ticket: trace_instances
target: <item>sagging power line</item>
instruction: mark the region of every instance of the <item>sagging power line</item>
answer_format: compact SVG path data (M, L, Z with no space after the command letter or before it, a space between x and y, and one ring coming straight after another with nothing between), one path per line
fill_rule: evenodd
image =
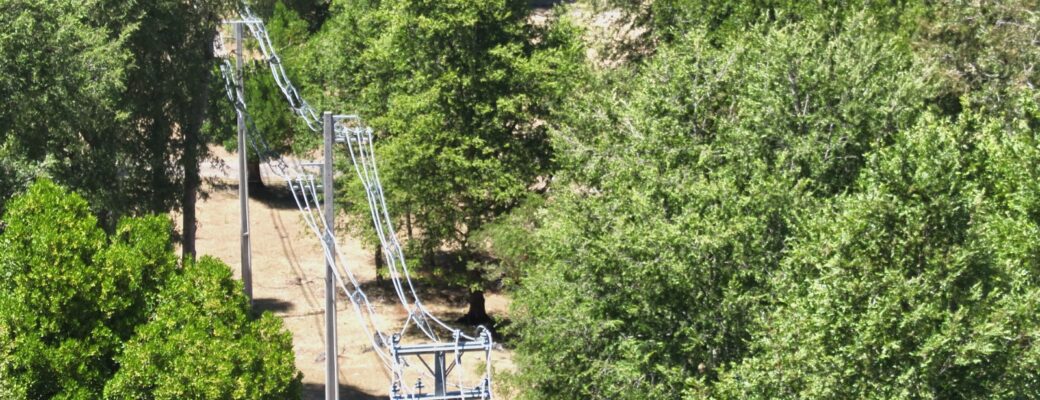
M482 326L475 335L468 335L444 322L428 311L417 292L408 268L403 250L391 220L377 166L372 130L356 115L319 115L300 94L287 75L281 59L276 53L263 21L243 6L239 20L229 21L238 30L245 26L257 42L262 56L291 110L315 133L322 132L326 136L325 169L323 179L324 198L319 197L314 176L298 161L287 162L266 143L249 114L242 90L243 81L228 59L222 34L215 39L215 54L223 58L220 68L228 98L234 106L244 137L263 163L287 184L308 228L319 242L328 266L326 314L327 336L328 368L326 380L328 398L335 398L337 382L335 358L334 301L330 307L328 300L335 297L334 287L338 287L350 301L359 324L371 340L371 346L390 377L390 399L492 399L491 333ZM376 312L342 253L334 232L331 220L331 152L333 144L345 144L353 167L365 191L373 226L386 259L394 291L407 316L399 331L390 335L380 329L375 321ZM461 366L463 352L485 352L485 372L477 384L467 384ZM406 345L402 343L408 330L414 326L430 342ZM422 364L415 385L405 385L406 368L415 368ZM423 375L434 382L433 393L424 393ZM455 382L448 382L450 372L455 372ZM433 356L432 367L423 356ZM452 339L445 342L438 331ZM236 56L242 55L240 45ZM325 210L319 204L326 201Z

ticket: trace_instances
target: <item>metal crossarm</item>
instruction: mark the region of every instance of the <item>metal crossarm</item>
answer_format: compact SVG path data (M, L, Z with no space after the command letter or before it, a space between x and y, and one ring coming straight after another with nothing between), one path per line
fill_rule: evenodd
M447 392L441 395L435 394L422 394L400 395L396 395L390 396L392 400L446 400L471 399L483 399L490 398L490 395L486 388L482 385L481 387L457 391Z
M469 352L483 352L490 360L490 353L493 348L493 342L490 332L485 329L481 333L478 339L462 341L460 334L456 331L455 342L440 342L411 345L400 345L400 335L394 335L390 349L391 355L398 364L405 364L401 358L408 356L417 358L427 369L432 375L435 384L433 393L423 395L421 391L424 387L420 379L417 383L415 388L420 392L401 396L395 385L391 396L391 400L420 399L487 399L491 397L490 388L490 377L483 379L477 388L468 389L458 386L460 390L456 391L448 391L447 387L450 373L461 364L463 354ZM431 367L422 356L433 355L433 366ZM450 355L453 359L449 366L447 360Z
M395 343L391 350L391 354L396 357L415 355L423 355L441 353L468 352L483 351L487 351L491 350L491 344L481 339L476 341L471 341L461 342L456 345L455 343L432 343L413 345L399 345Z

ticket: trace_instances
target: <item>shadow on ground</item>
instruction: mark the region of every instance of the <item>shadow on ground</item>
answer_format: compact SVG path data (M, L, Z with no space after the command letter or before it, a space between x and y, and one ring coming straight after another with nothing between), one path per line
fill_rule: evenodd
M293 304L290 302L274 298L254 298L252 307L255 313L258 314L268 311L275 313L287 312L293 309Z
M384 396L378 396L367 393L353 386L342 383L339 386L339 400L383 400L387 398ZM325 388L324 384L307 383L303 385L303 400L324 400L325 392Z
M287 209L296 209L297 206L291 192L284 182L280 182L264 184L258 184L254 182L249 185L250 198L261 202L270 208L282 210ZM237 192L239 187L238 182L221 179L209 178L205 180L207 190L200 195L204 199L213 192Z

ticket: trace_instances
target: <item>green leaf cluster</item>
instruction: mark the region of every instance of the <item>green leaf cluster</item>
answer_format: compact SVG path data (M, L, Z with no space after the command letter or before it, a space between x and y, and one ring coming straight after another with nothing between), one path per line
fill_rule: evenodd
M1038 295L1036 185L1036 93L1031 84L1033 45L1024 26L1010 34L996 22L1032 19L1025 3L871 3L863 7L811 2L794 5L711 4L702 2L656 2L635 10L687 22L665 24L652 34L652 53L637 49L627 64L594 70L549 122L557 170L543 206L523 214L530 241L512 245L521 269L513 312L519 370L511 380L522 398L582 399L713 398L1028 398L1038 397L1036 300ZM1016 79L939 73L937 49L952 49L963 59L991 60L991 67ZM965 30L962 36L932 35L935 26ZM959 23L963 16L987 15L989 22ZM915 19L921 15L944 15L940 20ZM715 11L682 14L702 6ZM968 47L958 37L979 38ZM656 7L680 7L662 15Z
M209 258L181 270L173 253L170 221L162 215L122 219L112 235L105 234L83 198L43 179L12 200L3 219L5 228L0 237L0 393L5 398L52 398L75 399L116 398L281 398L299 394L299 377L294 368L291 341L278 320L269 315L254 319L226 265ZM199 375L199 371L224 372ZM228 385L239 385L235 390L225 389ZM147 378L145 385L135 379Z
M1035 346L1040 324L1035 312L1040 302L1037 202L1040 197L1036 183L1038 151L1036 133L1023 126L1007 131L1000 120L965 114L955 122L926 115L912 128L899 133L893 144L868 155L868 165L858 180L856 192L839 196L803 219L783 262L781 274L773 275L777 305L762 316L754 333L754 352L727 372L720 389L723 397L760 398L1031 398L1040 393L1040 350ZM1034 104L1021 104L1035 114Z
M4 189L16 194L26 187L25 175L45 175L84 194L108 231L114 228L121 215L165 211L182 205L186 185L190 193L197 178L198 163L207 150L198 133L206 117L212 61L212 39L221 14L232 3L226 0L187 2L172 0L105 0L73 1L5 0L0 3L0 23L6 27L0 39L0 94L8 106L0 111L0 146L6 150L1 180L13 185Z
M486 225L521 203L532 185L551 174L552 156L546 123L563 97L568 94L583 67L583 49L572 25L563 22L532 25L526 0L453 1L333 2L331 17L310 42L314 84L324 89L323 101L327 106L356 110L376 131L380 173L395 223L408 231L414 253L431 262L433 253L444 250L457 254L464 266L481 247L472 238ZM373 236L367 226L368 206L351 167L347 165L343 206L353 217L354 231Z
M212 257L203 257L197 262L185 266L183 273L171 279L159 296L159 306L150 320L138 328L135 336L125 344L125 351L117 359L121 368L105 387L105 397L113 399L137 399L141 398L168 399L198 398L211 399L278 399L299 398L301 394L301 376L295 367L291 333L283 330L281 321L268 312L254 319L249 313L248 301L242 294L241 284L233 279L227 265Z

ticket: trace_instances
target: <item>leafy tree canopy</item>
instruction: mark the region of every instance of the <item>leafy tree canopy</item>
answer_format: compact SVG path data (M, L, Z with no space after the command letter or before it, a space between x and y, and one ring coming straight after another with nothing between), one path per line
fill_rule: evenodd
M545 121L568 90L582 65L583 55L574 27L566 23L532 24L526 0L473 1L455 0L451 1L338 2L333 5L333 15L309 45L319 87L325 90L324 104L358 111L376 131L380 173L396 223L407 231L415 255L421 255L428 266L435 262L434 253L446 249L457 257L450 263L462 267L471 262L478 246L471 239L485 225L519 204L539 178L549 176L552 159ZM347 177L344 207L354 216L355 230L369 236L367 203L358 182ZM460 281L479 289L479 270L461 276ZM349 165L346 176L354 175Z
M834 202L805 217L774 284L778 307L765 315L754 335L755 353L726 374L723 398L980 398L1013 399L1035 397L1040 391L1040 352L1035 345L1040 327L1035 310L1040 306L1038 193L1036 132L1021 125L1009 133L1001 121L966 114L956 123L928 116L913 128L900 133L893 144L870 155L867 170L860 176L857 192L835 198ZM1035 102L1017 102L1029 112L1037 112Z
M268 315L254 320L226 265L207 258L199 265L178 269L172 246L170 221L164 215L122 219L111 236L103 231L83 198L43 179L12 200L2 220L6 227L0 235L0 334L0 394L5 398L52 398L81 399L167 396L169 382L175 382L194 398L281 398L299 391L299 375L294 369L291 343L278 320ZM156 365L176 364L192 356L190 368L156 368ZM213 380L214 375L197 375L198 367L223 372L219 381ZM149 386L139 385L131 378L147 373ZM210 334L220 326L227 335L216 341ZM235 392L225 388L230 384L242 385ZM184 352L188 349L210 349L201 353ZM156 353L155 346L169 351Z
M771 276L779 269L798 219L832 196L852 190L868 153L891 142L896 133L912 125L926 104L915 96L932 89L909 69L914 63L906 39L883 31L867 13L850 15L838 33L827 33L828 18L815 18L773 29L757 29L718 44L706 31L692 30L674 44L662 47L652 59L637 69L612 71L577 95L553 136L560 167L545 212L538 219L534 247L516 304L522 386L537 388L528 394L531 398L668 398L682 392L709 393L721 369L747 356L753 337L749 328L760 313L773 307Z

